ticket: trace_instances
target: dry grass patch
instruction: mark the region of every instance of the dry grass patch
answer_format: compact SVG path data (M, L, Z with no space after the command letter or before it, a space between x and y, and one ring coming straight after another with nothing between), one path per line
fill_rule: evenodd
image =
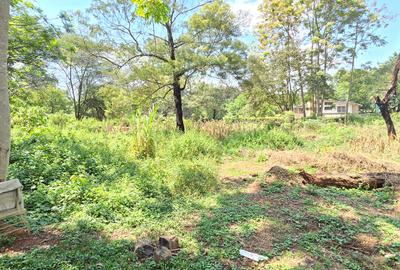
M282 242L286 238L288 234L293 233L293 230L291 226L287 224L283 224L283 223L277 220L272 220L268 221L264 221L260 222L254 234L250 237L249 237L245 243L245 249L255 252L259 252L261 253L266 252L270 252L274 246L274 244Z
M222 120L212 121L203 122L199 121L197 122L193 122L193 128L198 131L206 133L211 136L219 140L223 139L236 132L243 132L255 130L259 128L259 124L250 122L239 122L229 123Z
M287 269L291 269L306 268L310 269L314 265L315 261L311 256L306 253L302 251L292 250L293 251L288 251L286 252L280 256L275 258L268 262L264 263L256 268L254 269L281 269L279 270Z
M115 230L110 234L109 239L112 240L132 240L133 238L133 233L129 230L123 229L119 229L121 230Z
M373 159L365 155L359 154L355 154L344 152L335 152L317 153L292 150L294 151L272 151L268 153L269 157L268 164L270 166L278 165L290 167L297 169L313 169L317 172L330 173L334 174L341 173L347 173L388 172L393 172L400 171L400 164L397 163Z
M361 130L357 133L358 135L354 139L350 140L349 144L352 151L359 152L370 153L381 156L387 158L399 159L400 151L400 142L397 140L393 141L389 141L385 132L385 129L370 128L367 132Z
M376 237L370 234L365 233L361 233L356 236L353 246L354 249L358 250L363 253L368 254L372 254L376 252L378 248L379 243L379 239Z
M248 194L256 194L260 193L261 189L261 183L259 181L255 181L251 183L246 187L244 192Z

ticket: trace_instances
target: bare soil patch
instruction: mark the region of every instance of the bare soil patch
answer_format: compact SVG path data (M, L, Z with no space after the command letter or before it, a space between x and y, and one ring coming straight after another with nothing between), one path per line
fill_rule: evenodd
M58 231L52 231L48 230L37 234L33 234L33 233L26 229L22 229L10 235L7 236L14 240L12 240L10 245L6 245L0 248L0 256L5 255L12 255L15 253L25 252L30 250L34 248L49 248L53 246L58 244L61 238L61 233Z

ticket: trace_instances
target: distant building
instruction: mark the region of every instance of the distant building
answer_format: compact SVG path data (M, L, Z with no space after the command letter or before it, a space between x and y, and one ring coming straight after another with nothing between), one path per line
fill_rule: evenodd
M346 101L325 100L323 103L322 110L322 116L326 117L335 118L340 118L345 116L346 112ZM349 104L348 114L359 114L359 112L360 104L355 103L350 101ZM312 116L312 103L308 101L305 105L306 115L307 117ZM294 106L294 113L298 116L303 116L303 106L301 105L297 105L299 106Z

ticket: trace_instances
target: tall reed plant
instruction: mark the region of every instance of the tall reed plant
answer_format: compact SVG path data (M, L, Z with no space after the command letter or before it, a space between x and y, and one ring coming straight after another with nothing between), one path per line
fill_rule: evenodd
M135 126L134 131L134 140L132 146L132 151L133 155L137 158L154 158L156 154L156 149L155 128L154 124L157 117L157 107L153 107L150 111L148 115L142 115L141 111L137 111L134 117L134 122Z

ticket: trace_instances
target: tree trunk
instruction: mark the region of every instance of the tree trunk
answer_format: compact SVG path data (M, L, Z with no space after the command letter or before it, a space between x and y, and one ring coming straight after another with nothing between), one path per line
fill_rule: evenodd
M358 27L359 29L358 22L357 21L356 28L355 37L353 50L352 54L351 73L350 77L350 81L346 102L345 122L347 125L348 119L349 107L350 97L351 99L352 90L354 82L354 74L355 62L356 54L358 46L358 36L359 34Z
M217 119L217 110L215 109L213 109L213 114L212 119L215 120Z
M300 89L301 99L303 110L303 117L306 118L306 108L305 104L304 89L303 80L302 82L302 77L300 69L299 68L298 72L300 84Z
M182 99L181 92L183 89L180 85L180 79L182 75L177 74L174 70L172 76L173 80L172 85L173 89L174 101L175 106L176 124L179 131L184 132L185 132L184 121L183 123L183 118ZM168 22L165 26L167 31L168 37L168 44L170 52L170 56L171 64L175 65L176 56L175 53L175 44L171 26Z
M321 90L319 86L318 86L316 90L316 96L317 116L322 116L321 107ZM317 74L321 69L321 54L321 45L319 40L317 43ZM319 37L320 37L319 33L318 36Z
M322 93L321 104L321 116L323 116L324 109L325 99L325 93Z
M347 125L348 121L349 105L349 104L351 96L353 85L354 75L355 57L355 53L353 53L352 58L351 73L350 78L350 82L348 92L346 99L345 118L345 122Z
M318 89L314 90L316 91L316 106L315 104L316 108L316 116L320 116L320 100L319 91Z
M380 110L380 112L385 122L387 127L387 131L389 139L392 140L396 139L396 133L393 121L392 121L389 108L389 104L387 103L382 102L380 98L378 97L376 97L376 103L378 106Z
M316 116L316 93L314 88L312 99L311 105L312 115L313 117Z
M382 100L377 96L375 100L378 107L379 107L381 115L383 117L387 127L388 136L390 140L392 140L396 139L396 133L395 129L394 124L391 118L389 104L391 100L394 96L396 96L398 80L398 74L400 70L400 55L399 55L393 72L392 77L391 87L387 92Z
M9 100L8 85L7 66L8 44L8 34L9 20L10 4L9 0L1 0L0 3L0 182L5 180L7 176L8 166L9 162L10 146L10 113Z
M176 123L178 130L182 132L185 132L185 129L183 119L182 100L181 92L182 90L179 83L179 78L174 78L173 87L174 101L175 105Z

